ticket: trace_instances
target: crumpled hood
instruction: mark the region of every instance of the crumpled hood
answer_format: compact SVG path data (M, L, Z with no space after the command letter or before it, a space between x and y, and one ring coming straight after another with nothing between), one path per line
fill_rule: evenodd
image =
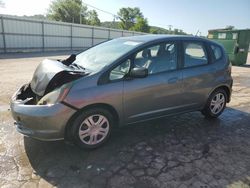
M48 86L54 77L60 73L65 73L65 75L61 74L60 77L58 76L57 80L60 80L56 82L64 83L70 81L70 80L63 81L64 77L66 78L66 73L73 75L75 75L84 74L83 70L76 69L72 67L67 66L61 63L60 61L54 60L45 59L39 64L34 73L30 84L32 91L36 94L40 96L42 96L47 93L44 92L46 91ZM59 85L57 84L56 86L58 87ZM69 79L68 76L67 79ZM73 78L72 81L74 80Z

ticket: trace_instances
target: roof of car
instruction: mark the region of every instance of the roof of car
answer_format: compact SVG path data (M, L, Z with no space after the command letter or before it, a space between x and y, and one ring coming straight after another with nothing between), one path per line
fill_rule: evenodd
M184 35L172 35L156 34L149 34L147 35L142 35L126 37L122 37L122 39L130 40L135 41L148 42L156 40L173 39L173 38L176 39L184 39L197 40L206 41L210 41L210 40L196 36Z

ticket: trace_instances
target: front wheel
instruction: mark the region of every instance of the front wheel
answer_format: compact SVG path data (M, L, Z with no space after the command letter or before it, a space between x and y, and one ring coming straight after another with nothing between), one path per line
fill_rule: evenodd
M201 111L203 115L207 118L217 118L224 110L226 106L227 96L226 91L222 89L217 89L219 90L215 90L209 97L207 103L202 111Z
M76 118L73 124L72 131L73 137L76 144L82 148L92 149L100 146L105 142L106 142L110 134L113 124L113 118L110 112L104 109L96 108L82 112L77 118Z

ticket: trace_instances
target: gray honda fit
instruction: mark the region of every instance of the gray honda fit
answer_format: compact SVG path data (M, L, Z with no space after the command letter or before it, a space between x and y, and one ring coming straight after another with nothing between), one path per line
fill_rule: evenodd
M11 100L11 110L15 123L18 132L31 137L42 140L58 140L66 138L72 140L82 148L95 148L101 145L108 139L113 128L125 125L161 117L199 110L206 118L216 118L221 114L230 98L232 89L231 65L222 46L216 43L203 38L188 36L144 35L114 39L95 46L77 55L73 54L65 60L51 60L47 59L40 63L36 70L30 83L23 85L13 96Z

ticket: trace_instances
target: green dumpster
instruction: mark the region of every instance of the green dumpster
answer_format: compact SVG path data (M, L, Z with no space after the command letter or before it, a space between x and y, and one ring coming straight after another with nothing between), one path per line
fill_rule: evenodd
M246 64L249 47L250 39L250 29L237 30L231 29L217 29L213 30L209 30L208 33L208 38L217 42L223 45L229 57L229 58L233 65L242 65Z

